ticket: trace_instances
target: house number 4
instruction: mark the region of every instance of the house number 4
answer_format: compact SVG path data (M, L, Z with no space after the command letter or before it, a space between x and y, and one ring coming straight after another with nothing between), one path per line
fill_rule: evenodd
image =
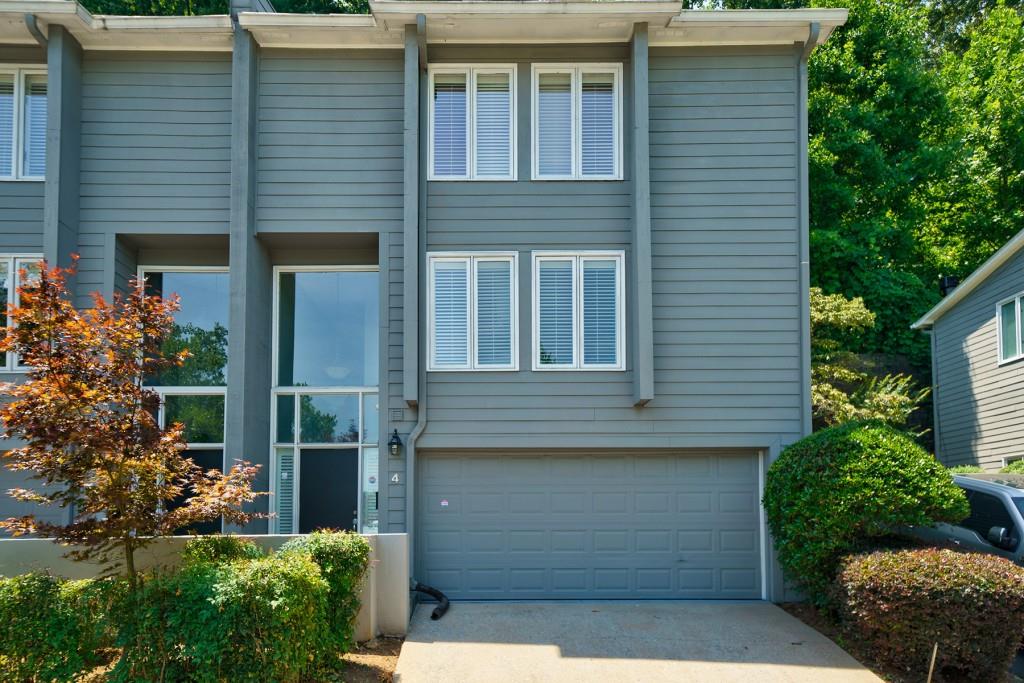
M391 482L396 484L400 482L400 476L398 473L394 473L391 478Z

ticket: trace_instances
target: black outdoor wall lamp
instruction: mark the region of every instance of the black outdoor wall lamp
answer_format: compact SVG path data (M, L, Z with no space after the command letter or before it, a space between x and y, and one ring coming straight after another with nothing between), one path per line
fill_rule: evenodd
M395 429L388 443L391 456L397 457L401 454L402 448L402 441L396 429Z

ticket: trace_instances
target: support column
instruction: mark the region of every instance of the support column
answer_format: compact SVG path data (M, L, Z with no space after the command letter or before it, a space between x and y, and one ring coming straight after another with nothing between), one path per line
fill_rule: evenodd
M636 313L633 348L634 406L644 406L654 398L653 341L652 265L650 187L648 52L648 23L637 23L634 27L631 54L633 89L633 235L634 265L632 279L632 299Z
M419 349L419 186L419 83L420 79L418 31L415 24L404 26L404 107L403 140L404 169L403 180L403 343L403 398L409 406L418 405Z
M80 175L82 49L74 37L62 26L50 25L47 49L47 103L46 176L44 194L43 241L44 255L49 264L67 267L71 262L71 255L78 251Z
M236 25L232 63L232 103L229 278L230 284L229 337L225 423L225 468L232 466L236 460L246 460L262 466L253 488L258 491L270 491L270 435L272 307L272 267L267 249L256 237L254 212L255 200L256 119L258 47L250 34ZM244 530L251 533L266 533L268 520L257 520ZM255 511L266 512L270 507L269 497L260 497L254 505Z

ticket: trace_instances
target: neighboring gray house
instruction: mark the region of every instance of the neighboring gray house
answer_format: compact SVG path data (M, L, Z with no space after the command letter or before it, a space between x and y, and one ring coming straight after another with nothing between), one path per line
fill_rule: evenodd
M988 471L995 471L1016 460L1024 459L1024 334L1022 330L1022 300L1024 296L1024 232L1020 232L911 327L929 332L931 338L936 456L947 465L976 464Z
M782 589L759 501L765 469L785 446L810 432L806 58L846 17L846 10L682 12L679 2L371 2L372 16L280 15L263 3L238 3L233 17L95 17L65 0L6 0L0 7L0 155L0 249L9 289L19 258L67 263L73 251L81 255L76 293L113 295L141 273L152 291L182 295L176 334L200 355L185 368L153 380L166 399L160 419L187 421L192 454L210 467L244 458L260 463L274 518L254 530L287 533L328 526L410 534L415 578L459 598L777 598Z

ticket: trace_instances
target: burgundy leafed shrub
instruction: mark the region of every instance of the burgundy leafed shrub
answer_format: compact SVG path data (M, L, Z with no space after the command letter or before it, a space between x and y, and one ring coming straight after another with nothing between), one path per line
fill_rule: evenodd
M882 551L845 557L836 580L837 603L845 637L872 651L876 659L911 674L915 680L926 678L934 644L938 643L937 670L947 677L976 681L1004 680L1024 632L1024 569L1003 558L984 554L960 552L947 549L924 548Z

